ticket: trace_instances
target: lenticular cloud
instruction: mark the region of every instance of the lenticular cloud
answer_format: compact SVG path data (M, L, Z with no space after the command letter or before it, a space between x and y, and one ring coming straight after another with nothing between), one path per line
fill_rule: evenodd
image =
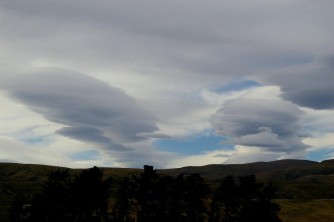
M219 134L231 137L232 141L235 145L241 145L245 146L258 147L264 150L276 152L291 153L298 152L306 148L307 146L301 142L301 138L299 133L302 129L299 119L303 112L299 110L297 106L287 102L275 99L250 99L238 98L233 100L226 102L222 108L213 115L211 122Z
M132 142L141 140L144 138L136 135L142 133L151 133L158 129L155 125L155 119L137 105L135 101L118 88L112 87L101 81L85 75L71 71L52 68L54 69L42 69L15 77L3 85L12 97L34 111L42 115L47 120L65 125L66 127L58 131L59 134L75 139L87 142L102 144L109 149L119 150L123 149L121 143Z

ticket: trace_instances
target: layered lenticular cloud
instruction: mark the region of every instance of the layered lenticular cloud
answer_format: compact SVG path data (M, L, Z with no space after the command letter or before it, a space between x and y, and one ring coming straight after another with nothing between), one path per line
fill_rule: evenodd
M262 79L264 83L274 84L281 87L282 95L281 95L284 99L292 102L298 105L318 110L323 109L334 109L334 89L333 85L334 81L334 56L327 56L310 63L291 66L269 73L263 74L260 79Z
M240 96L241 97L228 101L212 116L212 124L216 129L218 134L224 135L232 138L232 144L260 148L265 151L275 152L283 154L287 154L301 152L303 153L308 146L303 144L302 140L304 137L302 131L301 119L303 112L294 104L275 98L250 98ZM259 95L261 91L257 89Z
M66 126L56 132L59 134L78 140L98 144L109 150L129 150L131 149L118 143L127 143L144 139L136 134L141 133L151 133L158 129L155 123L155 118L147 112L140 108L135 101L118 88L112 87L103 82L86 75L66 70L51 68L46 68L33 71L29 74L19 75L13 78L9 78L2 86L8 90L10 96L30 109L43 116L47 120Z

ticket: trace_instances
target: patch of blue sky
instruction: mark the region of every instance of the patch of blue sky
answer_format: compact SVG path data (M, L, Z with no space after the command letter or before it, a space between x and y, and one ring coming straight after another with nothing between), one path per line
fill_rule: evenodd
M8 134L8 136L13 137L18 140L26 144L32 144L30 145L41 144L49 144L50 142L49 137L51 136L49 135L37 135L34 130L38 128L38 126L33 126L35 127L31 127L25 128L13 134Z
M248 89L261 86L262 85L256 82L257 81L249 80L238 80L222 86L220 87L215 88L213 91L219 93L234 91L238 91L246 89Z
M233 145L226 142L227 138L219 136L212 134L206 135L208 134L199 134L197 135L180 139L158 139L153 142L153 146L162 151L172 152L187 155L194 155L199 154L210 151L218 150L222 149L229 150L233 149Z
M23 142L27 144L48 144L48 140L44 137L27 137L23 138L17 138L22 142Z
M308 152L307 157L306 155L306 159L310 159L311 160L320 162L324 160L332 158L333 150L333 148L334 147L330 148L318 150Z
M72 153L68 155L72 160L77 161L94 160L98 159L100 157L100 153L98 151L92 150L89 150L85 151Z

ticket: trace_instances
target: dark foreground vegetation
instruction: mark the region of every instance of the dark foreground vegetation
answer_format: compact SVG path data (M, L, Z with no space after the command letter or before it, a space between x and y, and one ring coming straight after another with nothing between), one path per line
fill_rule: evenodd
M271 190L271 181L277 189L275 199L266 201L274 214L278 214L283 222L315 222L323 222L334 221L334 160L328 160L320 163L312 161L298 160L280 160L281 161L251 163L247 164L213 165L198 167L188 167L156 171L149 167L145 170L139 169L109 168L95 168L84 170L38 165L0 163L0 222L19 221L66 221L66 217L71 217L70 221L130 221L134 218L138 221L150 221L147 217L156 218L174 218L169 220L190 221L199 218L205 221L223 221L228 219L236 221L249 216L247 212L251 209L255 212L259 204L265 188ZM254 198L242 197L245 181L254 181L256 176L256 192L251 192ZM59 219L46 215L62 211L66 212L64 218ZM228 210L230 205L239 210ZM277 205L271 203L277 203L282 209L277 211ZM230 184L231 191L226 188L226 184ZM197 194L196 187L202 187Z
M97 167L81 171L73 180L68 170L57 170L50 175L43 188L42 192L34 196L31 203L27 203L24 196L16 196L10 211L10 221L15 222L23 221L78 222L110 221L115 222L171 222L184 222L246 222L250 221L267 222L277 222L281 221L276 214L280 209L278 204L271 201L276 191L271 183L266 185L257 182L254 175L237 177L229 176L222 179L215 189L211 190L209 186L199 174L179 175L175 177L157 174L152 166L144 166L144 171L139 176L125 177L119 181L115 194L114 203L108 204L109 199L113 186L113 182L110 178L103 181L103 172Z

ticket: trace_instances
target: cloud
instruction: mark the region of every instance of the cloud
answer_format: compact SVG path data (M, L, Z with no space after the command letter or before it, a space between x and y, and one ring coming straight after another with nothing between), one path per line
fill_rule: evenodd
M56 134L53 139L53 143L39 145L41 144L27 144L16 140L16 139L8 137L0 136L0 159L5 160L10 160L10 162L14 162L30 164L41 164L77 168L97 166L116 166L117 162L108 155L101 156L99 159L79 160L71 157L73 153L78 153L87 152L90 150L87 150L82 142L65 138L60 139ZM126 153L124 152L117 152L120 153Z
M96 128L90 127L65 127L61 129L56 131L56 133L57 133L64 136L82 141L98 144L107 150L120 151L125 151L134 150L132 149L124 146L120 144L117 144L113 143L112 139L106 136L105 136L103 131Z
M239 145L236 145L234 151L228 158L224 163L227 164L238 164L255 162L260 161L271 161L279 159L282 155L282 153L274 152L273 152L269 150L264 150L258 147L251 147Z
M271 128L269 127L258 127L258 133L254 134L250 134L242 136L241 136L237 139L234 140L234 143L237 144L249 146L261 147L272 148L278 147L279 148L287 148L288 146L288 142L284 140L280 140L278 137L278 134L273 133Z
M261 98L261 91L268 91L268 87L263 87L266 89L255 89L250 93L251 97L256 94L260 97L256 98L247 98L247 95L236 98L226 102L213 116L211 122L216 129L218 134L232 138L233 144L251 147L257 147L264 151L283 153L289 154L305 150L308 146L301 142L302 138L302 126L300 122L300 117L304 114L296 105L277 99L267 99Z
M167 134L163 133L138 133L137 136L147 138L160 138L167 139L171 138L171 136Z
M135 149L131 152L117 152L103 161L119 166L140 166L146 162L165 164L176 156L160 152L148 143L165 137L184 138L215 129L223 131L235 145L270 153L269 149L282 155L292 155L294 151L300 154L306 148L301 135L312 135L316 138L322 138L321 133L333 133L333 86L333 61L332 57L334 45L332 24L334 1L302 1L298 0L280 1L232 1L228 0L210 1L173 0L161 2L153 0L136 1L74 0L47 1L43 0L17 1L4 1L0 7L0 86L6 89L11 97L4 98L1 91L0 134L26 142L32 139L44 137L49 144L51 138L67 141L71 138L85 148L100 147L99 152L109 155L110 151ZM27 69L46 66L63 68L67 70L49 69L27 73ZM260 123L253 127L248 119ZM218 162L218 158L210 158L206 161ZM210 116L215 113L214 117L210 125ZM268 110L273 105L276 111ZM199 156L191 160L198 162Z
M296 65L264 74L260 78L264 83L278 85L282 92L282 98L292 102L301 106L319 110L324 109L334 109L334 89L333 85L334 79L334 56L327 56L310 63L300 65Z
M78 3L61 0L47 3L40 0L33 0L28 2L10 1L3 4L3 17L7 20L0 28L6 58L13 59L32 65L42 64L68 68L86 73L99 70L101 75L116 79L123 84L125 80L119 75L109 76L116 71L126 72L137 77L135 82L153 87L142 79L160 81L159 87L186 88L196 89L225 81L231 81L238 77L253 73L264 67L277 67L312 57L316 45L320 51L327 50L332 39L327 26L333 17L329 6L324 3L306 3L301 7L297 1L285 1L280 3L252 1L242 1L242 3L232 3L228 1L211 1L207 2L191 1L169 1L164 3L148 0L141 2L113 1L82 1ZM310 14L317 15L310 19ZM103 70L107 74L101 74Z
M53 68L45 68L36 70L27 74L16 76L1 84L8 92L10 96L30 109L43 116L47 120L67 126L57 132L62 135L83 141L99 144L111 150L129 150L118 143L138 141L144 139L136 135L139 133L150 133L158 130L155 124L155 118L137 105L135 101L118 88L112 87L101 81L85 75L71 71Z
M303 122L308 133L309 133L316 136L317 135L325 134L334 132L334 117L333 119L334 114L334 110L333 109L327 110L329 109L323 110L316 110L308 108L302 108L302 109L306 115L304 116L303 121Z
M325 149L333 149L334 147L334 133L328 133L320 135L317 137L309 137L304 139L303 142L311 146L311 148L307 150L310 151L315 151Z
M227 154L217 154L212 157L229 157L231 155Z
M166 166L168 167L166 168L172 168L188 166L201 166L211 164L221 164L228 160L228 159L233 152L232 150L213 150L215 151L204 152L200 154L195 155L181 156L174 157L174 159L171 159Z

